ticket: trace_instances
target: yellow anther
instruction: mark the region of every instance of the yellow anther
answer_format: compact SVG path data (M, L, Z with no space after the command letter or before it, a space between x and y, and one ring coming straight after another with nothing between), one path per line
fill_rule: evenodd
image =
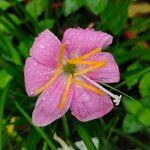
M68 78L68 80L66 84L64 94L63 92L62 98L59 105L59 109L62 110L64 107L67 99L68 93L70 89L70 86L72 81L72 77L73 77L71 73Z
M63 61L63 57L65 48L65 44L63 43L60 47L59 53L58 56L59 61L59 65L62 65Z
M84 55L80 56L79 57L67 60L69 63L76 60L77 61L79 61L87 58L100 52L101 50L101 48L97 48Z
M74 72L74 76L78 76L86 73L94 70L104 66L106 65L106 61L102 61L100 62L99 62L96 64L83 69L84 70L80 70L75 73Z
M97 65L102 62L98 61L85 61L87 60L83 61L85 60L81 61L74 60L68 63L71 64L77 64L90 65Z
M73 79L72 82L78 85L90 90L96 93L101 96L104 96L106 94L104 92L91 85L85 83L78 80Z
M49 87L50 87L60 74L62 69L62 67L59 67L54 73L50 80L45 84L35 91L35 95L34 93L35 96L39 94Z

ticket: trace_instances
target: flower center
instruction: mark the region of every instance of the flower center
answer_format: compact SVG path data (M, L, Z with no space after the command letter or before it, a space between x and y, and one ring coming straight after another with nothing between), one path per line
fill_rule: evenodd
M67 60L65 65L63 65L63 56L65 48L65 44L62 44L59 51L58 58L58 67L49 81L35 91L35 95L37 95L39 94L52 85L57 78L63 71L69 74L68 76L68 80L66 83L65 90L62 96L62 100L60 102L59 108L61 111L64 107L67 99L68 93L70 89L71 83L75 83L76 84L92 91L100 95L100 96L104 96L105 94L106 93L112 97L114 98L114 102L118 105L120 101L121 97L122 96L117 96L113 94L108 91L92 80L88 78L85 76L83 75L86 73L94 70L105 66L106 64L107 66L107 62L106 60L96 61L90 61L86 60L87 58L100 52L102 50L98 48L95 48L97 49L91 51L88 53L78 57ZM90 84L74 79L75 76L81 76L87 80ZM76 65L88 65L88 67L83 68L80 70L76 70Z
M74 74L76 71L76 65L74 64L70 64L68 63L63 67L64 71L65 72L69 74Z

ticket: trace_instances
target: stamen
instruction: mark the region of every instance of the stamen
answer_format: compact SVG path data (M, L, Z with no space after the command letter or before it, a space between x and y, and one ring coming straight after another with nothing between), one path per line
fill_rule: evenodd
M35 91L35 95L34 93L35 96L39 94L49 87L50 87L60 74L62 69L62 67L59 67L54 73L50 80L45 84Z
M72 60L74 61L69 62L69 64L79 64L92 65L96 65L102 62L99 61L88 61L84 60L86 61L82 60L84 61L80 60L82 61Z
M74 80L76 79L72 80L72 82L78 85L90 90L100 95L100 96L104 96L106 94L104 92L98 89L91 85L89 85L85 83L78 80Z
M100 85L86 76L85 75L81 75L81 76L92 84L96 87L101 90L107 94L111 97L115 99L112 101L116 104L114 105L119 105L120 101L121 101L122 95L119 96L112 93L106 89L104 88Z
M77 71L74 75L74 76L78 76L86 73L96 69L102 67L106 65L106 61L103 61L99 62L95 65L93 65L89 67L85 68L82 70Z
M59 109L62 110L64 108L67 96L68 96L68 94L72 80L72 76L73 77L71 73L68 78L68 80L66 84L65 90L62 96L62 98L59 105Z
M71 61L74 61L77 60L75 61L79 60L77 61L85 59L100 52L101 50L101 48L97 48L84 55L80 56L79 57L67 60L70 64Z
M65 44L63 44L65 43L61 44L59 51L58 57L60 58L58 58L59 62L59 66L62 65L63 61L62 62L64 53L65 48Z

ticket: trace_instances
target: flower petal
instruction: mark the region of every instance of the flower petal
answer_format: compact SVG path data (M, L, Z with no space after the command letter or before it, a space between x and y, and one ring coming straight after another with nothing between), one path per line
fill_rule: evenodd
M48 66L55 65L57 64L58 54L61 43L57 37L51 32L47 29L42 32L41 32L37 38L35 38L35 40L33 44L31 49L30 50L30 56L31 56L41 63Z
M30 96L34 95L35 91L43 85L50 79L54 72L55 68L50 67L43 65L31 57L30 57L26 59L24 70L25 81L25 85L26 89L28 95Z
M89 121L101 117L110 112L113 107L113 104L109 96L107 95L101 96L89 90L79 86L75 85L74 88L74 95L71 106L72 115L74 115L78 120L83 121Z
M97 82L106 83L110 83L119 82L120 78L120 75L118 66L114 59L114 57L109 53L105 52L101 52L101 53L94 55L88 58L88 60L99 61L105 60L107 64L103 67L92 71L87 73L86 76L87 76L92 79L96 81Z
M63 37L63 41L66 45L66 48L71 58L72 57L77 57L81 55L85 54L94 49L99 47L103 48L106 47L112 43L112 36L106 33L98 31L94 31L93 29L80 29L82 28L77 29L73 28L70 28L66 30Z
M66 113L69 108L70 107L73 95L73 87L71 87L70 91L69 91L67 100L65 105L63 109L59 109L59 105L65 88L65 82L63 78L63 76L62 76L58 78L54 84L42 93L39 97L35 106L35 108L32 115L32 119L33 123L37 126L45 126L51 123L57 119L58 119L63 115Z

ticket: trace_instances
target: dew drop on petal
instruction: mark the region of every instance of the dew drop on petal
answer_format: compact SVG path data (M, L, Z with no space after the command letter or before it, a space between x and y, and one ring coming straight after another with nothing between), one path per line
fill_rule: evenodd
M35 93L32 91L29 93L32 95Z
M70 44L70 40L66 40L66 44L69 45Z
M35 68L38 64L36 63L38 62L35 62L33 64Z
M44 78L47 80L49 80L49 77L47 76Z
M41 48L45 48L45 46L41 44L40 47Z

